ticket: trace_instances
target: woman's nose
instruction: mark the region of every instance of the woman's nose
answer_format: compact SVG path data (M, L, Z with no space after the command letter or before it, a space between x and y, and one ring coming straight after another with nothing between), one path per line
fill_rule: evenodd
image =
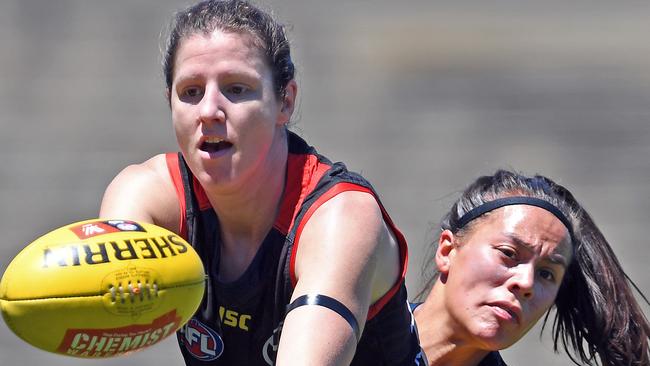
M224 101L225 98L219 89L215 87L207 87L201 100L199 105L200 111L200 118L203 123L221 123L225 122Z
M535 274L535 269L532 263L524 263L512 268L512 276L509 281L509 289L514 293L524 298L531 298L534 296Z

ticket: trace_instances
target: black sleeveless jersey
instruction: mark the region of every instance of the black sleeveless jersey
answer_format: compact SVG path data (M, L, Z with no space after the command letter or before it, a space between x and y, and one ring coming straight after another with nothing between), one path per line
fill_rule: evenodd
M282 322L295 285L294 262L302 228L317 208L338 193L351 190L367 192L377 197L369 183L359 175L348 171L342 163L333 163L319 154L296 135L289 132L288 140L289 148L285 187L278 216L250 265L241 277L234 282L224 283L218 280L221 241L219 220L199 183L193 176L180 154L167 154L167 164L178 195L181 208L181 235L190 242L202 258L207 274L206 290L201 306L190 321L176 335L186 364L193 366L218 365L274 365ZM415 365L420 350L415 330L415 324L408 306L404 279L407 261L407 249L405 240L377 199L386 222L399 242L401 262L401 277L387 294L371 306L363 333L358 345L352 365Z

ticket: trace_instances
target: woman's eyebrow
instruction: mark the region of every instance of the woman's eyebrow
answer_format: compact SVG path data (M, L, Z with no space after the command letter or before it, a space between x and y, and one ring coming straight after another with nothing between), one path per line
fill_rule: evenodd
M505 235L515 243L516 245L521 247L532 253L536 252L533 245L514 233L506 233ZM552 253L547 257L550 262L563 266L564 268L568 268L568 262L566 258L562 255L558 253Z

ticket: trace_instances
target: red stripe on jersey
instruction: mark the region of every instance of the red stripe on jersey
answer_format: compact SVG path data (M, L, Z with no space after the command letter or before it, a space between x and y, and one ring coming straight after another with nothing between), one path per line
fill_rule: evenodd
M166 157L167 167L176 190L178 200L180 207L180 220L179 227L180 235L187 240L186 211L186 201L183 180L180 171L180 163L178 157L178 153L166 153ZM193 180L192 182L194 191L200 210L211 208L211 205L203 188L198 181L196 177L192 176Z
M178 155L177 153L166 153L166 157L167 167L174 186L176 191L177 196L180 209L180 216L179 230L180 234L183 238L187 239L186 213L186 205L183 181L180 173Z
M195 195L196 198L199 206L199 209L202 211L207 209L212 208L211 204L203 188L198 180L194 175L192 183Z
M287 174L284 192L278 216L273 226L283 234L286 235L294 224L295 217L300 209L304 200L308 194L312 192L319 181L324 174L331 166L319 161L317 156L309 154L289 154L287 162Z
M289 272L292 285L295 288L297 281L295 273L295 267L296 255L299 244L299 240L304 226L316 210L323 204L333 197L343 192L350 191L357 191L369 193L375 197L373 192L368 188L351 183L340 183L335 185L317 199L307 211L303 217L297 229L290 259L290 263ZM370 306L367 316L367 320L369 320L379 313L389 300L396 294L404 280L406 274L408 261L408 252L405 238L388 215L384 207L380 203L380 207L384 220L394 234L398 243L401 265L400 277L391 288L379 299Z

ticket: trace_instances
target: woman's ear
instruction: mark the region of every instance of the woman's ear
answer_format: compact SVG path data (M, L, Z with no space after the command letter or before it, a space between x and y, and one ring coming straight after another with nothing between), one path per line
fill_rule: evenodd
M297 95L297 84L295 80L289 81L284 90L282 102L280 108L280 112L278 116L278 125L285 125L289 122L292 115L295 107L295 103Z
M435 257L436 264L437 268L441 275L446 277L448 273L451 266L451 262L452 254L455 248L454 239L455 241L455 235L449 230L443 230L440 235L439 239L438 246Z

